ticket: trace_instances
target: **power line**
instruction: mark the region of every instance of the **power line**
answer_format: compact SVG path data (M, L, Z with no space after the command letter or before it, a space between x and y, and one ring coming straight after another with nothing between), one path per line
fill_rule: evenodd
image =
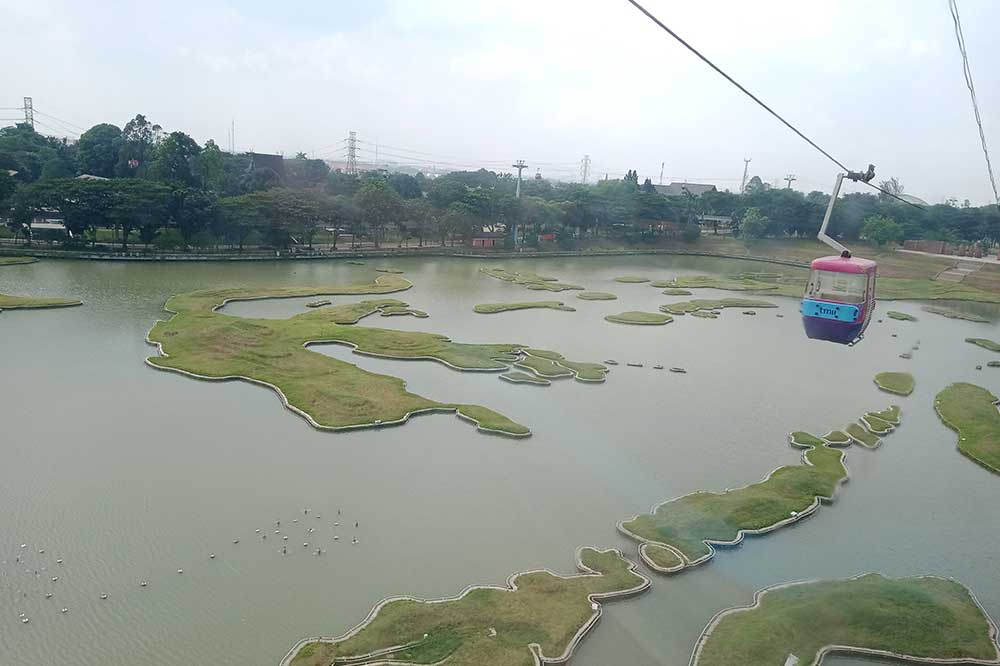
M86 132L87 128L82 127L73 123L66 121L47 113L46 113L36 109L33 111L37 114L44 116L68 126Z
M956 0L949 0L949 7L953 21L956 39L963 61L963 73L970 95L973 107L975 119L977 123L983 151L993 192L998 207L1000 207L1000 200L988 150L987 144L968 58Z
M821 147L746 88L729 75L645 8L636 0L626 0L658 26L728 81L815 149L844 171L852 173L846 166ZM876 186L865 180L859 180L865 184L877 190L902 202L918 208L922 207Z

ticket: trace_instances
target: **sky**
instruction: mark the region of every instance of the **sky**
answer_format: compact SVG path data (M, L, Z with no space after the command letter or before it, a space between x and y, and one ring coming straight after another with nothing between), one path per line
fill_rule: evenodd
M830 191L838 168L747 98L623 0L540 0L502 3L477 0L346 0L103 2L0 0L0 38L8 63L0 71L0 108L18 106L30 94L47 133L71 135L102 121L122 126L139 112L162 126L228 147L231 123L236 122L236 149L342 159L349 131L357 131L359 160L389 162L419 166L429 173L478 166L507 171L514 160L525 159L528 174L580 181L580 160L590 155L591 178L619 178L630 168L655 182L678 180L708 182L737 191L747 157L750 174L783 187L785 174L795 174L794 189ZM980 206L993 198L946 0L769 0L765 2L645 0L644 6L852 170L876 164L877 178L898 177L908 192L935 204L951 196ZM1000 46L993 39L995 0L958 0L988 143L1000 147Z

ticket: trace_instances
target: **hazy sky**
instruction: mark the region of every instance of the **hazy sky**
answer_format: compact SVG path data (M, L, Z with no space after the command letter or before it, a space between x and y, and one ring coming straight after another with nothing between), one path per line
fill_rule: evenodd
M0 107L18 106L30 94L37 110L84 128L101 121L122 125L138 112L160 124L227 147L230 122L235 117L238 149L291 154L301 150L336 159L349 130L356 130L367 159L378 142L382 159L449 170L460 164L499 168L521 157L548 176L578 180L581 156L591 155L593 176L619 177L630 167L657 183L662 161L665 181L687 179L738 188L744 157L752 157L750 172L772 182L794 172L798 190L830 189L837 169L621 0L548 0L493 2L470 0L366 0L106 2L0 0L0 40L7 58L0 74ZM879 177L898 176L910 193L936 203L950 196L983 204L992 198L946 0L767 0L763 2L646 0L647 7L842 161L859 170L873 161ZM1000 151L1000 47L995 40L996 0L958 0L988 140ZM39 114L51 128L60 123Z

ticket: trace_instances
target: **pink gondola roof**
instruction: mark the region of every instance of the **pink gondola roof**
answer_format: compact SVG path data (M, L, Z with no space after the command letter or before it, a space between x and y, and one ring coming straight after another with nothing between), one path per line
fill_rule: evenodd
M874 271L877 265L874 261L857 257L845 258L838 256L827 256L815 259L811 263L811 269L818 270L859 274Z

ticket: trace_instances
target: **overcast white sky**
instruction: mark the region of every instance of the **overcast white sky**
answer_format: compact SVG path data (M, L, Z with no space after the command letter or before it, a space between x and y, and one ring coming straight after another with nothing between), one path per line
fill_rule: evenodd
M164 127L227 146L230 121L235 118L238 149L291 154L304 150L335 159L349 129L389 161L436 163L440 172L460 163L498 168L520 157L546 175L577 180L581 156L591 154L594 175L619 177L630 167L657 183L662 161L666 181L685 179L738 188L744 157L751 157L750 173L772 181L794 172L798 190L830 189L837 169L676 43L623 0L547 0L496 2L469 0L296 0L105 2L0 0L0 38L6 58L0 74L0 108L17 106L30 94L37 110L84 128L101 121L122 125L138 112ZM648 8L842 161L859 170L873 161L879 177L898 176L908 192L935 203L951 196L981 204L992 198L946 0L766 0L762 2L645 0ZM988 140L1000 151L1000 45L995 40L997 0L958 0ZM53 119L39 114L38 120L59 128Z

